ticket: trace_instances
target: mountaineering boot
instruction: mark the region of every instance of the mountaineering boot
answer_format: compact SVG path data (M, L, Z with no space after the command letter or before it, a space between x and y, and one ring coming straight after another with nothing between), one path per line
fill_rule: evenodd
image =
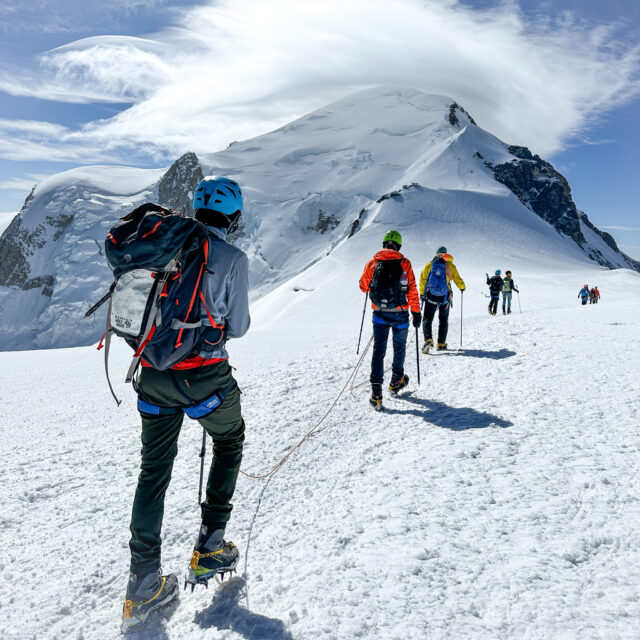
M427 354L428 354L430 350L434 347L434 343L432 339L426 339L422 348L422 353Z
M383 398L382 393L382 384L372 384L372 393L369 402L375 409L379 411L383 409L382 402Z
M447 350L448 346L447 343L438 343L437 347L437 351L440 351Z
M507 312L503 309L503 315L506 315Z
M123 610L121 628L122 633L136 632L142 629L146 623L148 617L151 612L166 606L178 597L178 581L176 575L163 576L161 570L148 574L136 574L131 571Z
M507 314L511 314L511 310L510 308L507 312Z
M225 542L224 537L224 529L220 528L210 532L206 524L202 524L190 563L185 585L191 584L193 590L196 584L203 584L208 587L208 581L218 573L222 580L225 573L235 570L239 557L238 549L233 542Z
M393 395L397 395L399 391L408 385L409 380L409 376L405 374L402 378L395 382L391 382L389 386L389 390Z

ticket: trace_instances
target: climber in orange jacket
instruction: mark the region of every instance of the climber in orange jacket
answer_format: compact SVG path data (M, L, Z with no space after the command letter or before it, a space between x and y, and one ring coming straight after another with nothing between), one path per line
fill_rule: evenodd
M407 385L410 378L404 373L404 364L409 323L409 309L412 315L412 323L415 328L421 325L420 301L411 262L399 251L402 245L401 233L393 230L384 235L383 246L366 265L359 282L360 290L368 293L372 303L374 340L370 380L372 387L370 402L376 409L382 409L382 388L385 356L389 331L392 330L394 356L392 366L392 374L389 391L394 394Z

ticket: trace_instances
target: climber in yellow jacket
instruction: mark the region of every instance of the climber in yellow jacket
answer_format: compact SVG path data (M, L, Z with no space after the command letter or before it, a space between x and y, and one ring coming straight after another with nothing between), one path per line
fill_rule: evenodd
M432 261L428 262L423 269L420 276L419 293L424 302L423 328L424 340L422 351L426 354L433 346L432 323L437 309L439 313L439 322L437 350L447 350L446 340L448 329L448 318L452 295L450 281L453 280L462 293L465 289L465 284L453 263L452 257L443 246L438 249Z

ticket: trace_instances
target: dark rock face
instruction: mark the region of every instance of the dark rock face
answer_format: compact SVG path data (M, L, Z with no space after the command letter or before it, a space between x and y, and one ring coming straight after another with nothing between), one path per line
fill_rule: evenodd
M449 123L453 126L460 126L460 122L456 112L459 111L465 115L473 125L477 125L475 121L465 109L455 102L450 105L450 108L448 117Z
M640 271L640 263L622 253L611 235L601 231L592 224L585 213L578 211L572 199L571 190L567 180L549 163L545 161L525 147L511 145L506 148L516 159L502 164L493 164L485 160L484 164L492 170L496 180L508 187L519 199L527 207L544 220L548 222L559 232L571 238L582 248L588 251L589 258L611 269L616 267L597 249L585 246L586 240L581 229L581 222L602 238L604 242L622 257L630 268ZM475 156L482 159L482 155L476 152Z
M159 204L180 212L185 212L188 216L193 216L194 212L192 207L194 191L198 184L204 177L198 158L194 153L188 152L176 161L165 174L158 184L158 198Z
M484 163L492 169L496 179L510 189L520 200L525 205L543 219L551 224L560 232L570 237L581 247L586 242L580 227L579 216L571 195L571 189L566 179L549 163L534 155L525 147L509 146L508 150L516 159L508 163L500 164Z
M317 221L316 221L315 225L308 227L311 230L317 231L323 234L329 230L333 230L340 224L340 220L335 216L331 213L327 214L326 212L321 209L319 212Z
M74 215L62 214L55 216L45 216L45 222L40 224L34 229L29 229L24 226L22 216L34 197L35 186L25 201L20 212L12 221L0 239L0 286L17 287L23 290L42 288L41 294L47 297L52 297L55 280L53 275L44 274L32 278L29 259L46 245L51 234L53 241L58 240L74 219Z

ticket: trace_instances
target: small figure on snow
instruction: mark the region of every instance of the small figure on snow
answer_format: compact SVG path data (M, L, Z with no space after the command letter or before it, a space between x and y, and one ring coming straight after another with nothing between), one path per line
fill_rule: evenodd
M512 293L514 291L518 293L520 291L516 288L515 283L512 278L512 272L509 270L507 270L503 281L502 294L502 309L503 315L507 314L511 314Z
M382 409L382 388L384 369L384 360L390 328L393 336L393 352L392 373L389 391L394 394L408 385L409 378L404 372L404 364L409 322L409 309L411 310L413 327L419 327L421 320L420 303L414 275L410 261L401 254L402 238L398 231L391 230L383 237L383 249L377 252L371 260L367 262L359 282L361 291L369 293L373 311L373 349L370 380L372 388L370 403L377 410Z
M421 273L419 289L424 305L423 327L424 341L422 352L426 354L434 347L432 325L437 309L439 321L437 350L447 350L448 319L450 308L452 304L452 296L451 279L463 294L466 287L455 266L451 255L447 253L446 247L441 246L437 251L433 259L426 264Z
M597 304L600 298L600 293L596 285L591 291L591 293L593 300L593 304Z
M583 306L588 304L589 299L590 295L590 291L588 285L589 284L585 284L578 294L578 298L580 298Z
M504 282L501 276L501 271L499 268L491 278L486 273L486 282L490 289L490 301L488 309L490 315L496 315L500 294L503 289L503 284Z
M233 570L238 562L239 552L233 543L224 540L225 529L232 510L231 503L242 457L244 434L244 423L241 413L239 388L232 374L225 345L226 339L242 337L247 331L250 324L248 298L248 260L244 252L226 242L227 234L236 225L242 210L242 196L239 184L227 178L209 176L201 181L194 194L195 218L205 226L210 244L203 295L205 300L202 322L209 327L224 328L216 343L204 341L185 359L167 370L154 369L144 362L136 387L142 423L142 462L133 505L130 528L131 566L122 619L122 632L136 631L143 627L151 611L168 604L177 597L178 585L176 575L163 575L161 568L161 533L165 494L169 485L185 410L197 419L213 441L213 458L209 472L205 501L201 504L202 522L188 570L188 581L193 585L206 582L217 573Z

